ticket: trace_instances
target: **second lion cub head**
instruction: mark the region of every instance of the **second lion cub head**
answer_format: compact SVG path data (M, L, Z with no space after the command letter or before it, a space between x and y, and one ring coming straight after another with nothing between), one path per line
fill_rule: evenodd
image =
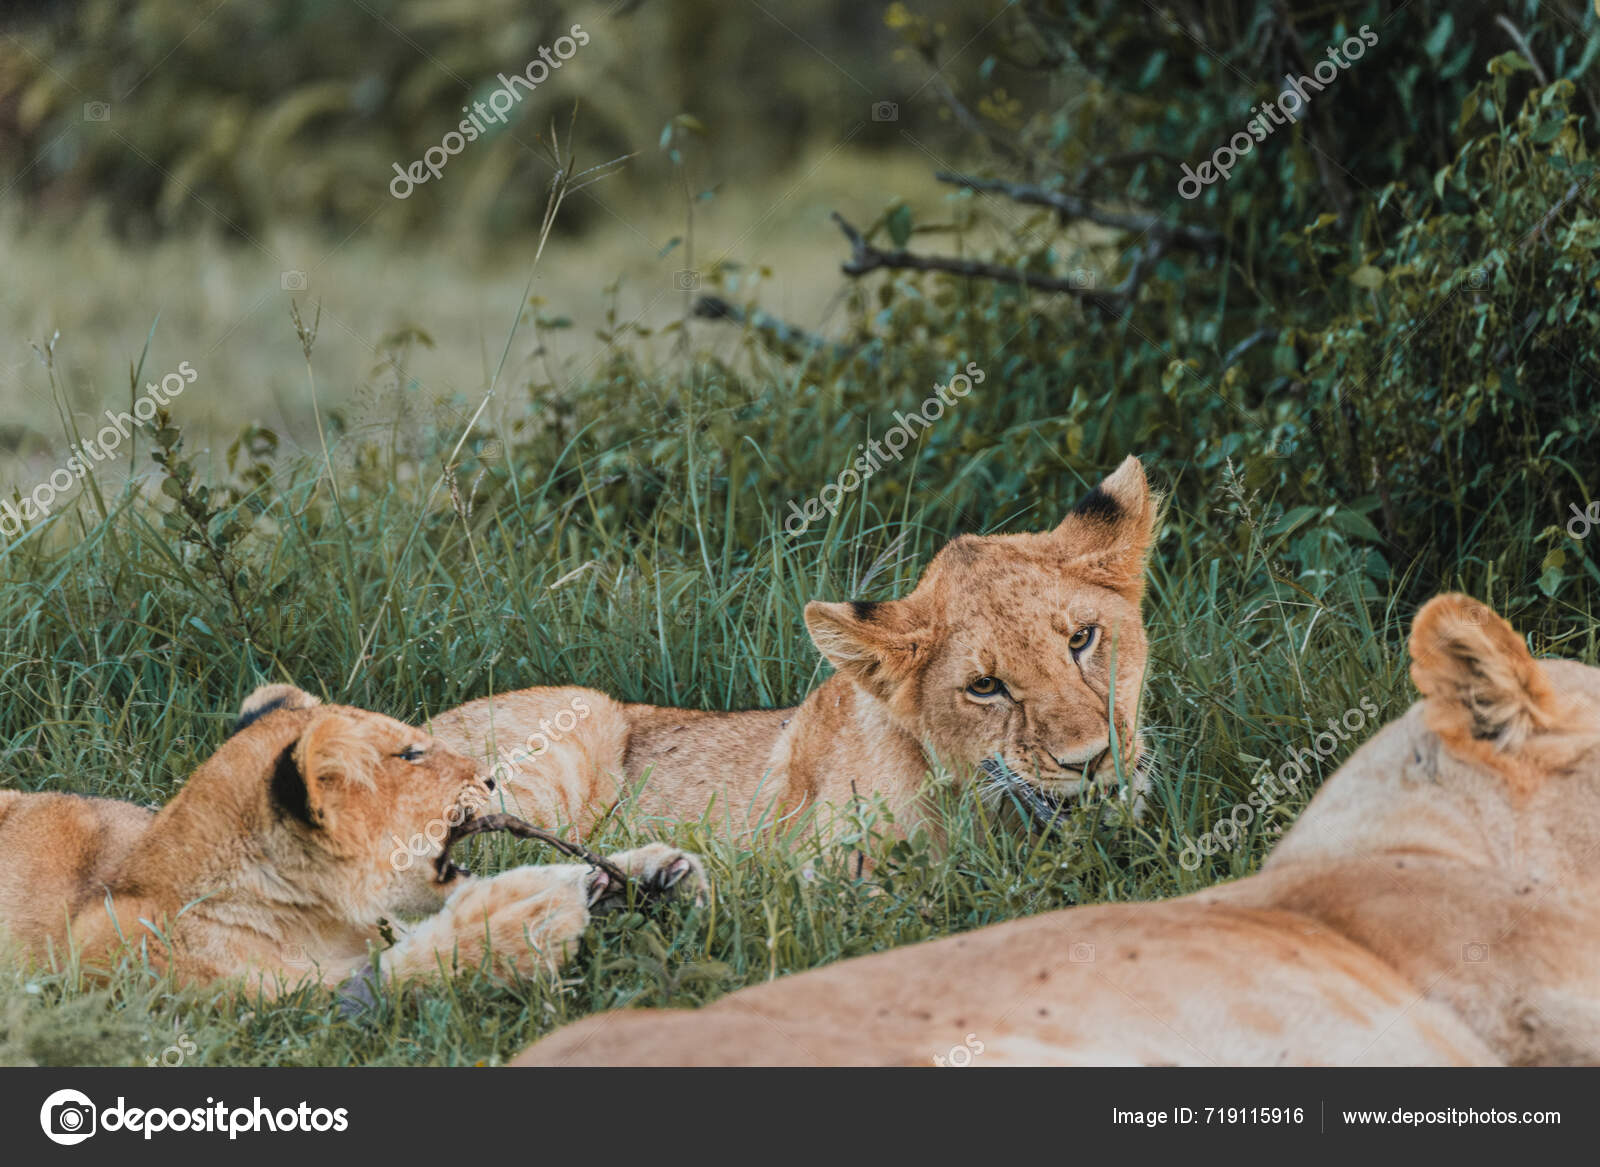
M983 775L992 794L1010 793L1036 817L1049 818L1069 799L1117 786L1118 762L1136 794L1141 790L1138 709L1148 654L1141 609L1146 561L1160 509L1137 458L1129 457L1050 532L957 537L936 554L914 591L904 599L874 603L808 603L804 616L813 641L833 665L880 702L899 726L917 737L963 782Z

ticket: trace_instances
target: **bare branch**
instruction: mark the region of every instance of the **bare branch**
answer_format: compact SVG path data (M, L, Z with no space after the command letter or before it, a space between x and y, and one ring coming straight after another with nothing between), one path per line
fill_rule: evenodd
M1032 184L1016 183L940 171L934 174L938 181L979 191L1003 194L1014 201L1054 209L1061 220L1081 219L1105 226L1151 236L1165 246L1205 253L1219 251L1224 241L1219 233L1199 226L1169 223L1157 216L1120 212L1097 206L1080 197Z
M821 352L834 361L843 361L859 354L865 342L854 344L844 344L830 340L761 310L748 312L718 297L708 295L699 297L694 305L693 314L698 318L724 321L748 327L779 348L797 347L808 353ZM868 361L875 359L868 354Z
M869 244L859 231L836 211L832 216L852 245L852 258L841 266L846 275L859 276L881 269L930 271L1017 284L1031 289L1065 294L1090 302L1115 317L1132 301L1148 272L1165 252L1162 240L1152 240L1149 246L1139 250L1127 276L1118 287L1109 291L1102 291L1079 279L1066 279L991 262L950 257L917 255L903 250L886 251Z
M1018 147L1003 137L989 129L960 99L953 89L945 80L940 70L940 66L931 48L925 46L919 50L930 70L929 82L937 91L954 118L971 133L987 142L1014 162L1023 163L1026 159Z
M1219 372L1224 372L1240 360L1250 349L1263 342L1276 339L1279 333L1277 328L1262 328L1251 334L1228 351L1223 358Z
M1496 21L1508 34L1531 67L1541 87L1549 86L1549 79L1537 58L1534 55L1529 44L1524 35L1512 21L1502 14L1496 17Z

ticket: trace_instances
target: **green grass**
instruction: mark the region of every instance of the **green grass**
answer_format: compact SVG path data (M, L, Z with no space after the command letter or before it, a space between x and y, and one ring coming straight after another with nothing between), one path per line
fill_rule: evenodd
M1073 462L1023 421L1032 399L999 386L959 417L938 467L912 456L858 493L828 526L791 540L780 529L786 501L833 479L855 441L905 402L909 386L867 418L828 409L826 382L807 413L786 408L809 374L756 362L749 380L696 360L645 371L616 353L576 392L531 388L525 414L500 430L440 427L376 438L330 432L329 460L293 454L191 464L169 432L171 494L157 499L94 489L0 554L0 785L164 802L220 741L243 695L264 681L291 680L324 697L416 720L489 692L554 682L590 685L625 699L729 709L796 702L825 674L800 618L806 600L903 595L941 542L956 531L1042 528L1105 466ZM328 992L305 988L270 1003L230 985L186 992L130 966L103 986L6 965L0 976L0 1062L142 1064L187 1037L190 1065L494 1064L564 1022L627 1004L693 1006L742 986L853 956L1074 904L1171 896L1252 870L1310 790L1262 815L1237 845L1186 871L1179 851L1243 800L1263 759L1277 765L1326 723L1369 698L1387 721L1412 700L1402 646L1419 582L1376 570L1361 549L1334 549L1312 567L1302 546L1286 566L1287 528L1233 480L1157 464L1148 468L1174 495L1154 559L1147 608L1153 643L1144 717L1157 758L1157 794L1140 824L1082 809L1049 837L1014 832L956 791L941 792L949 844L891 843L871 887L853 877L850 845L886 828L872 808L855 808L844 842L828 850L736 850L707 828L612 816L600 850L662 836L709 855L714 903L603 917L558 984L505 984L477 974L381 1000L372 1014L347 1019ZM1535 617L1546 646L1594 661L1591 612L1540 601L1532 532L1485 555L1463 548L1452 583ZM959 428L988 425L1009 417L1023 457L1052 472L1038 497L989 496L997 446L962 455ZM478 870L556 859L530 844L484 843ZM1323 778L1354 746L1327 759Z

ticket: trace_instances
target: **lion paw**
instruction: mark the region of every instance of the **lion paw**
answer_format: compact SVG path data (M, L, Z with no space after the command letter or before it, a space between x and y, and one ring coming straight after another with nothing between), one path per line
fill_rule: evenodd
M636 881L641 891L648 896L674 897L687 891L696 903L705 903L710 890L703 862L698 856L663 843L653 843L609 856L609 861ZM602 872L597 872L609 885L610 879Z

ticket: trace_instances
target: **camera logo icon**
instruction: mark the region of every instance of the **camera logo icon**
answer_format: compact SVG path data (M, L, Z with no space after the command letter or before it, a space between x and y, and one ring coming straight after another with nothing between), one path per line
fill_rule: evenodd
M95 1135L97 1127L97 1107L87 1096L77 1090L65 1089L54 1092L45 1100L40 1113L41 1126L47 1138L60 1145L75 1145Z
M898 104L893 102L885 101L874 102L871 108L871 119L875 122L894 122L898 120Z
M298 270L289 270L281 273L281 286L283 291L305 291L308 283L306 273Z
M83 107L83 117L85 121L94 122L106 122L110 120L111 108L108 103L95 101L85 103Z
M1481 963L1488 959L1490 951L1489 944L1481 942L1470 942L1463 945L1462 956L1463 963Z
M676 289L684 291L699 289L701 285L701 276L699 270L680 270L675 273L674 281Z

